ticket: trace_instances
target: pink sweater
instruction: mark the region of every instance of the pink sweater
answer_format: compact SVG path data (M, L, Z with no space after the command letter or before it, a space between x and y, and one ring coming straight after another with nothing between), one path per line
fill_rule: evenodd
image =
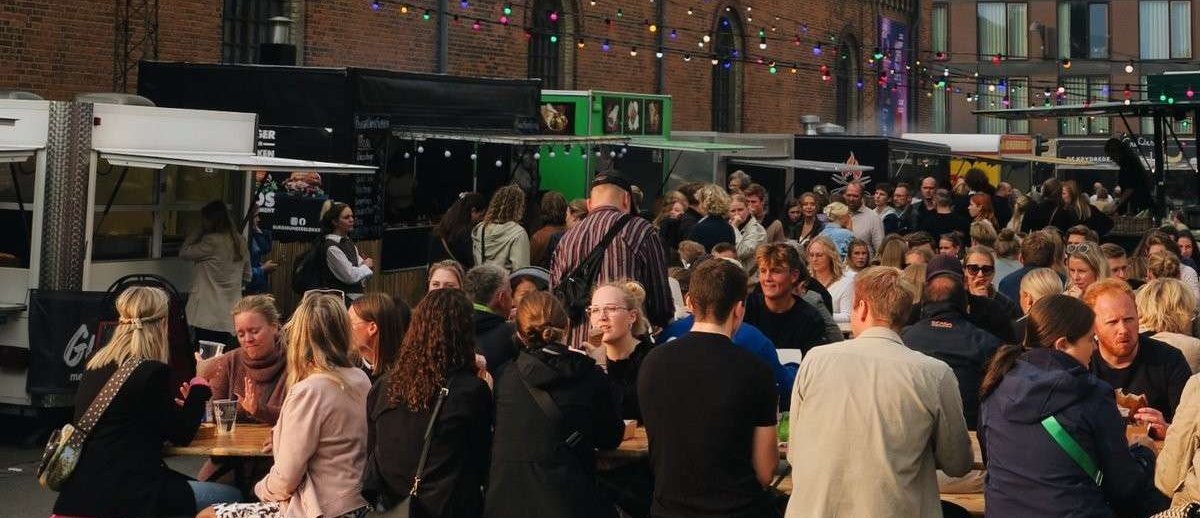
M324 374L315 374L289 388L276 426L273 431L274 465L268 475L254 486L259 500L282 502L284 518L330 518L339 516L367 505L361 495L363 471L367 455L366 446L367 431L366 400L371 384L364 372L355 368L341 368L336 371L345 383L344 389L334 377Z

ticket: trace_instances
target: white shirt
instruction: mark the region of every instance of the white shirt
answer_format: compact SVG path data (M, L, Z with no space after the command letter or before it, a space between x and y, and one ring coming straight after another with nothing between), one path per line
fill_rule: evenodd
M327 250L327 264L332 274L340 281L347 284L355 284L362 283L373 274L372 270L363 264L364 258L355 250L358 266L353 266L344 252L338 246L329 246ZM333 234L326 234L326 239L335 243L339 243L343 237Z
M855 273L847 269L839 280L826 287L826 289L830 294L832 301L833 317L835 322L850 322L850 312L853 305L853 297L854 293L853 282Z

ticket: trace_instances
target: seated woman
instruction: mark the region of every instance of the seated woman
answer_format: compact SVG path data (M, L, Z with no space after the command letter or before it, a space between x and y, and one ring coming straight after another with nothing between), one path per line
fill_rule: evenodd
M441 290L429 293L414 309L411 329L401 343L394 367L375 383L368 397L368 452L363 491L368 500L387 510L411 491L415 475L421 478L417 499L418 515L436 518L478 518L484 505L482 489L487 473L494 410L491 390L477 375L482 370L475 364L472 304L460 290ZM424 473L415 473L439 392L443 388L449 389L434 423L429 456Z
M836 245L829 237L822 235L810 241L807 249L808 263L813 279L828 291L832 300L832 312L835 322L849 322L853 295L853 272L844 271L842 262L839 258Z
M1151 338L1167 343L1180 350L1186 359L1193 374L1200 372L1200 339L1191 335L1193 321L1197 308L1197 301L1183 282L1172 277L1152 280L1136 292L1136 301L1139 317L1139 332L1149 334Z
M167 330L168 295L160 289L147 287L130 287L115 300L119 323L111 340L94 354L88 362L76 395L74 421L78 423L113 375L126 372L128 377L112 397L111 403L92 429L72 474L63 484L53 510L56 515L103 518L118 517L191 515L199 509L217 502L238 501L242 495L235 488L209 482L195 482L167 467L161 458L164 440L176 445L189 445L199 428L211 390L204 378L194 378L183 388L182 405L174 401L170 378Z
M261 502L250 504L221 504L205 509L199 516L203 518L278 517L317 516L328 518L365 516L367 505L361 494L361 478L367 454L366 397L370 389L369 379L352 361L350 325L343 297L310 291L302 300L285 328L287 392L277 425L272 432L273 464L269 474L255 485L255 494Z
M611 385L603 370L607 360L605 348L587 346L588 356L574 353L563 343L570 325L567 315L560 302L549 293L532 293L523 300L517 314L517 338L523 346L516 359L498 367L495 384L496 421L484 516L490 518L542 516L551 517L615 517L614 507L601 496L596 483L595 450L616 448L622 440L624 425L616 408ZM565 444L567 437L572 435L577 439Z
M443 260L430 265L428 274L429 278L427 287L427 291L431 291L444 288L461 289L463 284L463 278L465 274L463 266L456 261L452 260Z
M394 365L396 354L409 322L410 310L403 301L396 301L389 295L382 293L369 293L353 302L348 311L351 326L353 342L364 370L373 381L378 379Z
M1097 244L1089 242L1079 244L1067 246L1067 256L1066 265L1070 286L1066 289L1066 294L1077 298L1081 297L1088 287L1098 281L1109 277L1108 261L1100 251Z
M988 515L1033 517L1086 516L1147 516L1158 505L1150 482L1154 468L1154 455L1145 434L1127 442L1125 420L1116 409L1113 388L1090 373L1087 367L1095 349L1094 313L1083 301L1064 295L1052 295L1037 302L1029 311L1028 328L1023 346L1005 345L996 353L980 389L982 398L978 436L987 471L985 493ZM1064 441L1048 440L1048 427L1056 424L1071 437L1091 465L1103 469L1102 480L1097 480L1060 445Z
M606 352L608 373L611 381L620 388L622 396L621 415L622 419L641 420L641 414L637 397L637 377L642 362L654 345L647 338L649 324L641 304L633 291L626 285L636 281L603 284L593 292L591 304L586 311L590 323L589 342L594 346L603 346Z

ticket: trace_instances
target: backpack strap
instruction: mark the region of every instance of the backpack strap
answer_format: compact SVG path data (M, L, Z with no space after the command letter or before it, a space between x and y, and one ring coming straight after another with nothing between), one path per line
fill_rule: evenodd
M573 277L584 268L591 264L602 260L608 247L618 234L633 217L629 214L625 214L619 218L607 232L599 243L589 253L566 277ZM593 279L586 279L590 282Z
M1061 425L1055 417L1051 415L1042 420L1041 424L1054 441L1071 457L1098 487L1103 483L1103 473L1096 465L1092 459L1082 448L1074 438Z

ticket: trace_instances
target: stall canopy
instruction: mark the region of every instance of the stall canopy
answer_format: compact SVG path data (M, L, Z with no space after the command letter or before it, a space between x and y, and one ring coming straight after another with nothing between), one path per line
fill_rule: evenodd
M1172 104L1158 101L1132 101L1128 104L1121 102L1101 102L1079 105L1044 106L1025 108L974 110L974 114L1014 120L1022 120L1043 118L1079 117L1084 116L1095 117L1121 115L1127 116L1150 117L1158 115L1178 115L1181 119L1189 110L1200 109L1200 101L1178 100Z
M369 174L375 171L375 167L259 156L248 153L220 153L98 148L99 156L113 165L157 169L170 165L242 171L339 173L352 173Z
M874 166L854 165L843 163L784 158L736 158L729 161L733 164L777 168L793 168L825 172L865 172L874 170Z
M0 145L0 163L23 162L34 154L38 148L21 146L6 146Z
M627 145L631 147L683 152L720 153L737 153L741 151L762 150L763 146L740 144L708 142L674 140L659 138L635 138Z
M551 145L619 145L628 143L630 138L619 136L574 136L500 133L442 132L426 132L396 131L392 133L398 138L410 140L451 140L475 142L487 144L515 145L520 146Z

